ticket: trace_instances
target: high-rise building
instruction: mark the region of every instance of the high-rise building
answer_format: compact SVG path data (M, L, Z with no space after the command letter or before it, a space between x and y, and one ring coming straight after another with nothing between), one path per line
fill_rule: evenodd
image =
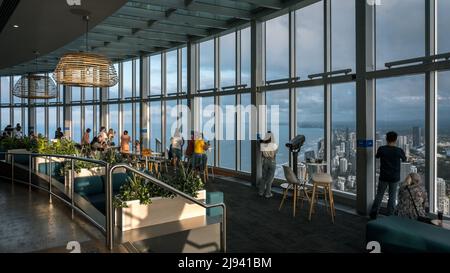
M421 128L419 127L413 127L413 147L416 148L421 146L422 145L421 140Z
M348 160L345 158L340 158L339 165L341 175L342 174L346 174L348 169Z
M340 152L344 154L347 153L346 147L346 143L345 142L341 142L340 147Z

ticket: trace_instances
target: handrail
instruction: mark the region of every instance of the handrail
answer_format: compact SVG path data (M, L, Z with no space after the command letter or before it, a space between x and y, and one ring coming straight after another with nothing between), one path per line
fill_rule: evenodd
M126 164L121 163L113 166L109 169L107 188L107 192L112 190L111 179L114 169L123 168L149 180L153 183L167 190L188 200L206 209L218 207L222 207L223 210L221 226L221 245L223 252L226 252L226 206L224 203L212 204L206 204L179 190L149 175L143 172L137 170L133 168ZM108 241L109 240L113 243L114 237L114 230L115 229L111 228L111 230L107 230ZM107 202L107 210L113 212L112 202ZM108 222L106 227L114 227L114 222ZM110 221L113 219L109 219Z
M34 153L18 152L0 152L0 154L5 155L5 160L11 155L11 180L13 184L17 181L20 183L26 184L26 182L15 179L14 173L15 163L14 156L20 155L29 157L29 170L28 185L31 190L32 187L49 193L50 199L50 203L53 196L68 206L72 209L72 220L74 217L74 211L76 211L83 216L90 222L104 233L108 230L108 227L104 227L81 209L82 208L77 207L74 201L74 161L83 161L93 163L99 165L104 166L106 170L110 167L108 162L87 158L65 155L39 154ZM48 189L41 186L32 184L32 177L33 169L32 162L33 158L41 158L47 158L50 165L50 170L52 170L52 162L51 158L62 158L70 160L71 164L71 189L69 199L70 197L70 201L66 200L52 191L52 176L50 171L49 180L49 187ZM109 173L106 171L105 170L105 176Z
M29 157L29 179L28 184L30 188L33 187L49 193L50 197L54 196L72 209L72 220L74 216L74 210L81 214L89 221L103 232L106 233L106 243L108 248L112 251L114 244L114 217L112 179L112 175L115 169L123 168L144 178L159 186L196 204L206 209L221 207L223 211L221 225L221 247L223 252L226 252L226 206L224 203L212 204L206 204L175 188L143 172L137 170L124 163L117 164L113 166L104 161L87 158L65 155L40 154L20 152L0 152L0 153L11 157L11 180L13 184L16 180L14 177L14 171L15 163L14 156L19 155L25 155ZM74 198L74 162L75 160L88 162L104 166L106 179L106 189L105 193L106 199L106 228L98 223L81 209L75 205ZM50 165L50 171L52 162L50 158L62 158L71 160L71 187L70 202L52 192L52 174L49 175L49 189L31 183L33 169L32 160L37 157L46 157ZM25 181L18 181L25 184Z

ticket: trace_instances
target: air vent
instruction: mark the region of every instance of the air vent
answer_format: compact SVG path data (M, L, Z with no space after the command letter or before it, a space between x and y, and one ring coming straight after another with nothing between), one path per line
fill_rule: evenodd
M21 0L4 0L2 1L0 0L1 5L0 6L0 32L1 34L3 30L7 23L8 23L9 19L14 12L20 1Z

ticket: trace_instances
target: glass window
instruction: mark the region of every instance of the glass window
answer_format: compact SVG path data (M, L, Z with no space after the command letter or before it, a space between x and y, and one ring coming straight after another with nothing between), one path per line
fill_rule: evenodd
M388 1L382 1L382 4L376 6L376 45L377 69L385 69L385 63L387 62L423 56L425 55L425 0L390 0Z
M220 117L221 135L218 136L219 144L219 167L235 170L236 168L236 127L236 118L235 95L228 96L224 96L220 97L220 108L221 114L218 116Z
M135 78L136 84L135 82L136 90L134 90L134 95L132 95L136 97L140 96L140 79L141 75L140 70L140 61L141 60L137 59L135 61Z
M356 146L357 142L356 137L356 92L354 83L346 83L344 84L337 84L332 86L332 116L331 149L331 172L333 179L334 189L345 192L356 194Z
M51 139L55 138L54 137L54 133L57 129L57 107L49 107L48 112L49 112L48 129L48 137Z
M84 101L93 101L94 99L94 88L91 88L87 87L82 91L84 95Z
M81 100L81 88L79 87L72 86L71 89L72 98L72 102L80 102Z
M290 140L289 135L289 90L281 90L279 91L266 92L266 97L267 113L266 117L267 125L267 130L269 130L273 133L279 148L276 158L277 167L276 170L275 177L278 178L284 179L284 172L282 166L283 165L289 164L289 156L288 149L285 148L285 144ZM261 137L264 138L265 136L265 132Z
M331 41L332 47L332 71L350 68L355 72L356 41L355 14L355 0L341 0L339 1L330 1L331 5L331 33L332 37Z
M438 74L438 107L437 154L437 168L436 191L436 198L437 210L443 211L445 215L450 215L450 136L450 72L442 72Z
M247 84L247 87L251 87L251 33L250 28L246 28L242 30L241 31L241 84Z
M214 58L214 39L204 42L200 43L200 89L208 89L216 87L214 83L215 78L215 74L214 67L215 63Z
M3 130L6 126L11 124L10 119L10 108L1 108L1 130Z
M166 53L166 71L167 69L166 79L167 93L169 94L173 93L177 93L178 89L178 53L177 49L172 51Z
M220 87L234 86L236 81L235 79L236 69L236 36L235 32L234 32L227 35L220 37Z
M450 35L448 35L450 28L450 17L448 16L450 9L450 1L446 0L438 0L436 4L437 8L437 14L438 24L437 29L438 53L445 53L450 52Z
M123 109L122 117L123 119L123 127L122 125L123 131L119 133L118 137L120 137L123 135L124 131L128 131L128 135L130 136L132 142L135 136L133 134L133 121L132 123L133 118L133 114L132 103L127 103L122 105ZM130 148L132 149L133 145L131 145L133 143L130 143Z
M182 76L181 74L182 84L182 91L187 93L188 89L187 82L187 48L185 47L183 47L181 52L182 56L182 62L181 66L182 72L181 70Z
M72 106L72 140L73 140L79 143L81 142L82 135L81 118L81 107L79 106Z
M36 126L35 131L36 135L40 134L45 135L45 125L46 127L45 120L45 108L41 107L37 107L36 109L35 107L36 115ZM82 118L78 119L79 120Z
M309 79L306 77L311 74L324 72L324 36L323 1L321 1L316 3L295 11L296 21L296 63L297 75L303 80ZM285 51L288 52L288 43L286 42ZM287 59L284 63L288 64Z
M94 106L85 106L84 108L85 116L83 132L89 128L90 130L91 128L91 132L94 132ZM93 133L91 133L91 140L93 137Z
M324 139L324 86L317 86L315 87L301 88L296 90L297 108L297 135L305 135L305 142L299 155L299 161L305 161L310 158L315 159L324 159L325 146Z
M118 146L119 142L119 138L118 134L120 134L119 129L119 106L116 104L112 104L110 105L109 106L109 128L114 130L115 134L114 141L115 146Z
M398 138L397 145L404 150L409 162L402 163L400 181L404 181L405 177L412 172L419 173L423 177L425 170L425 149L424 145L425 139L423 134L425 127L425 79L424 75L415 75L384 79L377 80L376 84L377 88L376 93L376 148L386 144L385 137L386 133L390 131L394 131L398 133ZM379 169L379 159L377 163L376 174L378 183Z
M240 124L241 128L240 143L240 148L241 152L240 157L240 165L239 170L243 172L251 172L251 163L252 159L251 152L251 129L250 125L251 115L251 94L241 94L241 117Z
M270 20L265 23L266 33L265 37L266 39L266 79L267 81L276 79L280 79L289 77L289 14L284 15Z
M119 83L114 86L109 88L109 92L108 93L109 99L115 99L119 98L119 84L121 83ZM115 70L116 70L118 75L120 75L119 73L122 71L119 71L119 66L116 62L116 64L114 64Z
M10 77L1 77L1 84L0 89L1 95L0 100L1 98L1 104L9 104L10 102L10 97L11 93L10 86Z
M134 137L135 140L139 140L140 142L140 132L141 128L140 127L140 105L141 104L137 103L135 105L135 114L134 112L135 118L135 127L136 133Z
M161 95L161 54L156 55L152 56L149 58L150 62L150 95Z
M18 104L22 103L22 99L16 96L13 96L13 102L14 104ZM21 77L19 76L14 76L13 79L13 85L18 81L19 81Z
M20 124L22 124L22 108L21 108L15 107L17 108L13 108L13 123L12 125L14 126L19 123Z
M204 136L204 140L210 143L210 149L207 153L208 160L208 164L212 166L214 165L215 149L215 119L215 102L214 97L200 97L201 114L200 115L200 124L201 132Z
M123 63L122 78L123 76L123 98L129 98L133 97L133 61L128 61Z
M170 140L173 136L177 127L177 117L178 113L177 108L177 100L170 100L166 101L166 147L168 150L171 143Z
M150 107L150 146L154 151L161 152L163 151L162 142L162 133L161 131L162 127L161 114L161 102L157 101L155 102L151 102Z

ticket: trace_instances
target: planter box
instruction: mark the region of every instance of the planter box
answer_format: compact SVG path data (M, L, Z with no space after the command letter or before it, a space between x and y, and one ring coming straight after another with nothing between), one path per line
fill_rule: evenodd
M183 198L178 196L172 199L170 198L164 198L158 197L152 198L152 203L149 205L141 205L139 200L126 202L129 208L116 208L116 225L123 231L150 226L196 217L202 216L206 217L206 209ZM197 201L198 200L204 201L206 197L206 190L198 191Z
M48 160L44 157L34 157L34 170L35 170L39 173L45 174L48 175L48 169L50 164L50 160ZM57 169L56 166L61 166L60 162L61 163L64 162L64 159L54 158L51 159L52 165L52 174L53 176L58 175L55 171Z

